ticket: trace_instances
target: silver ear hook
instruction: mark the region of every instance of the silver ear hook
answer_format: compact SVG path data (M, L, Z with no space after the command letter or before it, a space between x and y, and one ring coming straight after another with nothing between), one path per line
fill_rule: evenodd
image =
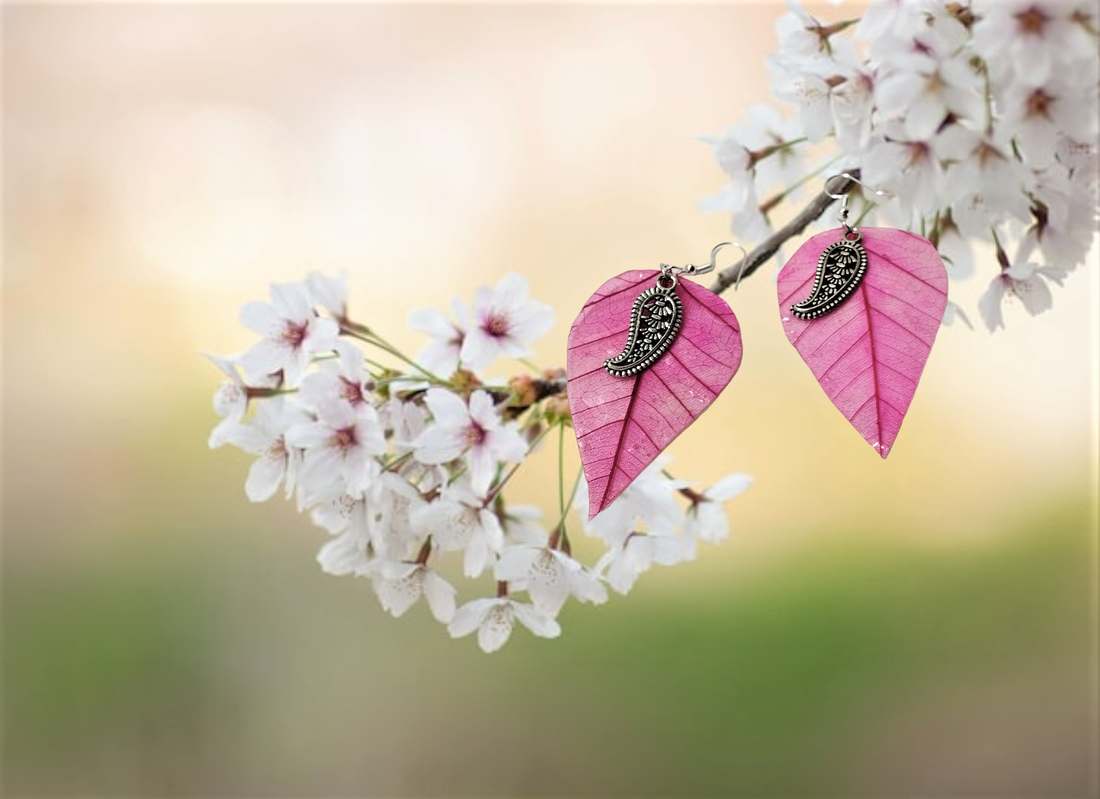
M842 173L837 175L833 175L826 179L824 187L824 193L833 199L845 201L848 199L847 190L842 194L834 194L828 190L830 182L836 179L846 179L859 185L876 195L893 199L894 195L885 191L873 189L854 176L848 173Z
M743 255L739 268L734 290L736 293L747 262L748 254L744 247L737 243L726 242L716 245L712 250L710 264L711 270L715 267L717 251L724 246L731 245L736 247L742 251Z
M716 260L718 251L723 247L730 245L735 246L741 250L743 255L735 287L735 292L740 281L742 273L746 264L748 255L747 251L739 243L724 242L716 245L712 250L708 264L701 265L688 264L682 267L669 266L663 263L660 268L667 273L674 274L699 275L708 273L716 269Z
M833 175L826 179L823 190L826 195L833 199L841 200L842 204L839 216L839 220L844 226L846 233L852 233L856 231L848 225L847 220L849 213L848 207L849 196L846 191L851 187L846 187L844 194L835 194L829 191L829 183L836 179L845 179L861 186L877 196L891 198L895 197L890 192L872 189L854 176L846 172L838 175Z

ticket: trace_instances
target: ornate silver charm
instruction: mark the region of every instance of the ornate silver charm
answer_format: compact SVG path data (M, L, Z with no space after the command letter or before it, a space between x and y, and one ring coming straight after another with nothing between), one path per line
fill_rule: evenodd
M833 310L850 296L860 284L867 270L867 254L861 243L861 237L856 229L848 229L841 239L827 247L819 258L812 292L808 298L790 307L792 315L805 320L814 319ZM856 238L848 239L853 233Z
M656 285L642 292L633 304L627 341L622 354L604 361L605 369L612 375L624 377L636 375L653 364L669 349L679 332L683 317L683 306L675 291L677 280L674 274L666 272L657 277Z

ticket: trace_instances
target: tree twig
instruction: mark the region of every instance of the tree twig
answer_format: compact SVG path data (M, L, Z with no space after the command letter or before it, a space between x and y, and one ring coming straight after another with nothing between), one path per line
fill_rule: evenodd
M719 295L737 282L739 273L742 280L752 274L770 259L785 242L802 233L807 226L821 215L835 200L823 190L811 200L809 204L790 221L748 254L743 267L739 264L725 269L719 273L709 289ZM853 185L852 180L844 180L843 184L834 182L838 195L847 192ZM858 177L858 170L850 173Z

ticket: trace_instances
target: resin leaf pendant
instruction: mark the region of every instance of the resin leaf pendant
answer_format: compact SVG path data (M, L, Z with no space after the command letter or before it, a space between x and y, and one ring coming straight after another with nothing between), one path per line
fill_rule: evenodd
M654 270L629 271L607 281L585 304L569 332L567 359L567 393L590 498L589 518L610 505L641 472L711 405L738 370L743 353L738 321L725 301L701 285ZM672 278L663 285L653 282L660 277Z
M935 247L923 237L906 231L886 228L861 228L861 249L865 250L866 266L860 279L854 279L860 268L852 262L830 278L825 253L843 241L844 228L813 236L797 250L778 275L777 292L784 331L834 405L884 459L890 451L911 403L943 317L947 300L947 272ZM792 301L809 293L809 298L792 306Z

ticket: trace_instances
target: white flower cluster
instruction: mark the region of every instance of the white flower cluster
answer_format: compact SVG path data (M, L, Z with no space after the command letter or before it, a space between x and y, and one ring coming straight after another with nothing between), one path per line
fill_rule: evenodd
M770 213L809 179L859 169L864 183L895 196L881 208L893 223L922 233L937 246L954 279L974 274L972 240L992 241L997 253L996 272L978 307L989 329L1003 328L1002 305L1006 297L1017 297L1032 315L1052 306L1049 282L1058 283L1085 260L1098 226L1098 92L1100 65L1098 4L1093 0L873 0L861 18L828 23L814 18L795 0L788 0L790 11L776 23L780 51L770 60L773 94L798 108L789 119L768 105L749 109L746 121L709 140L730 182L719 195L704 202L707 209L732 211L734 232L752 239L771 233ZM1004 248L1008 240L1018 243L1012 260ZM961 310L949 303L946 322Z
M514 378L505 385L488 386L479 371L503 356L521 359L554 322L551 308L529 298L525 279L509 274L493 289L479 289L472 309L455 300L453 319L431 309L413 312L410 324L433 339L414 361L369 327L348 318L345 280L312 275L305 283L273 285L270 303L252 302L242 308L241 321L262 338L239 357L209 356L228 378L215 393L214 408L220 420L209 438L211 448L229 444L255 456L244 487L251 501L264 501L281 492L331 536L317 556L326 573L368 578L383 608L400 617L423 597L432 615L455 637L477 632L481 649L494 652L506 642L517 620L539 637L559 636L557 616L569 597L592 604L607 601L607 585L624 594L651 564L666 565L694 558L696 540L718 542L729 534L723 503L748 487L750 478L733 474L700 494L663 472L664 461L654 464L611 506L583 528L606 544L606 552L592 568L574 558L567 527L571 498L579 510L587 507L586 489L579 473L570 496L559 478L559 514L553 526L544 525L539 509L508 504L502 492L518 468L550 432L557 431L559 472L569 418L561 371ZM457 606L455 580L487 581L491 595Z

